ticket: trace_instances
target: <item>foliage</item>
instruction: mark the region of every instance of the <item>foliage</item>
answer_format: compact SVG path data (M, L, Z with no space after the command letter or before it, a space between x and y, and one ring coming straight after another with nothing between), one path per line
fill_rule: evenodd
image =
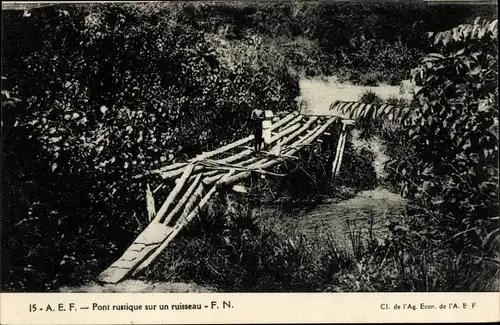
M169 6L171 20L191 25L207 33L223 35L226 39L232 41L241 39L250 35L261 35L266 42L278 48L289 61L292 68L297 72L307 76L330 75L334 74L347 81L364 84L375 83L395 84L408 77L406 66L414 66L429 46L422 35L430 30L439 30L450 28L459 23L461 19L471 19L478 15L493 17L497 14L493 6L435 6L431 7L417 3L345 3L322 1L292 1L282 2L247 3L243 2L225 3L148 4L144 7L154 11L159 7ZM441 12L447 13L444 17Z
M381 83L387 83L391 85L399 84L403 80L409 78L408 73L405 67L414 65L421 56L421 50L413 48L399 40L389 43L385 40L381 39L368 39L363 33L361 36L351 38L350 46L340 54L341 59L339 63L343 69L357 70L357 73L351 73L349 81L366 86L377 86Z
M372 2L358 3L334 3L325 1L311 2L309 10L304 12L309 16L305 21L309 24L302 29L316 41L322 51L329 59L316 61L327 75L336 74L345 80L366 85L382 83L395 84L408 77L407 66L414 66L430 46L423 36L428 31L448 29L456 25L463 19L473 19L477 14L495 18L496 8L485 6L434 6L430 7L421 3L376 3ZM441 14L446 11L446 15Z
M218 52L209 36L187 24L172 24L169 8L155 7L145 10L133 5L111 5L97 6L59 6L40 9L28 17L20 17L19 12L7 12L3 32L8 40L2 55L5 73L17 86L11 91L24 101L16 115L18 125L9 131L10 147L5 147L3 165L10 181L3 213L11 219L3 224L10 236L2 242L6 266L2 284L8 290L51 290L59 285L92 276L107 265L145 224L147 220L144 198L146 184L132 178L142 171L216 147L248 133L244 125L252 108L259 107L286 110L293 107L293 100L298 94L297 79L289 75L285 63L277 53L271 53L254 38L246 38L226 49L235 53L254 53L250 58L239 57L230 65L222 53ZM98 262L95 255L106 256ZM118 224L120 236L116 236Z
M462 25L456 28L470 33L468 38L456 37L454 31L435 35L434 43L442 42L441 53L429 54L416 72L417 76L425 78L422 89L418 94L422 106L414 111L413 123L408 134L418 155L422 157L433 155L433 160L413 163L411 169L407 163L401 167L408 169L407 175L412 179L419 179L418 186L408 186L408 195L416 200L423 209L417 213L426 215L441 230L440 234L455 251L462 256L465 264L471 263L471 267L477 267L477 262L485 258L496 258L498 251L498 223L495 219L498 215L498 135L493 129L498 122L497 53L497 21L482 21L478 19L471 25ZM475 30L479 32L475 38Z
M413 72L415 79L423 84L413 103L407 107L399 107L383 112L376 106L368 108L375 111L369 114L385 118L391 113L400 124L397 140L393 138L389 144L408 143L407 149L399 152L387 166L400 177L405 195L411 202L409 214L418 221L405 228L410 241L426 247L417 251L417 255L422 257L428 249L432 254L438 250L455 261L457 267L451 268L445 263L438 264L451 276L445 286L455 289L491 290L498 265L495 261L498 257L498 126L497 49L497 22L477 19L471 24L460 25L452 30L429 35L438 52L428 54ZM464 274L482 275L483 283L472 283L464 278Z

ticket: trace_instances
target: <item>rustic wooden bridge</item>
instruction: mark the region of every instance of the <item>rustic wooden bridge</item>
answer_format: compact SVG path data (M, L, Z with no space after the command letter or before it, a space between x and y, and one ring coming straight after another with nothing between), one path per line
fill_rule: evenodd
M150 223L125 251L122 256L98 276L97 281L107 283L117 283L125 279L136 275L152 264L172 241L184 226L188 224L207 203L216 191L224 187L229 188L247 178L253 173L274 174L270 169L290 159L295 159L294 154L323 136L333 137L338 135L335 156L332 168L332 175L337 175L341 164L348 126L353 124L356 117L356 106L361 108L367 105L355 102L345 102L337 101L331 105L330 111L344 111L348 107L352 113L349 119L334 115L302 115L297 112L291 113L276 121L271 127L272 136L269 141L270 149L257 156L250 147L254 139L253 135L244 138L212 151L204 153L185 162L172 164L137 176L157 175L166 181L175 179L175 186L157 211L155 207L156 201L151 190L147 188L147 204Z

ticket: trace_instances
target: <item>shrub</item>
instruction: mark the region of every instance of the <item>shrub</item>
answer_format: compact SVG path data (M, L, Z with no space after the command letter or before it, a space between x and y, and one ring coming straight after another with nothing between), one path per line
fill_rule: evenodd
M40 9L24 19L19 12L2 13L6 22L3 33L8 40L1 56L6 76L17 84L12 92L24 101L17 116L18 126L12 129L13 146L6 151L11 188L23 194L16 196L10 191L10 201L1 214L9 214L10 222L2 220L9 237L1 244L6 256L2 287L8 290L51 290L62 284L79 282L105 268L147 223L144 202L145 182L133 179L134 175L167 162L185 158L246 135L245 123L251 110L256 106L284 110L291 108L298 93L298 79L289 75L285 63L277 53L270 53L253 38L244 38L228 50L234 53L252 52L251 57L239 57L232 66L216 48L208 35L186 23L173 23L169 6L111 5L93 6L55 6Z
M383 99L374 92L372 90L368 89L368 90L363 91L359 98L359 102L367 104L375 105L379 105L383 104Z
M375 75L374 81L394 85L408 77L407 66L414 66L429 47L423 35L430 30L451 28L464 19L472 19L477 15L492 17L496 16L496 8L492 6L466 6L446 5L434 7L412 3L376 4L313 2L292 1L291 3L277 2L253 4L242 3L220 4L197 3L177 5L171 15L172 20L181 21L207 33L222 33L227 39L236 40L244 38L248 33L261 35L267 42L279 44L280 51L288 58L293 68L307 76L330 75L335 74L347 81L361 84L363 75ZM150 5L153 9L157 5ZM447 13L444 17L441 12Z
M412 111L412 115L403 115L403 119L412 121L408 129L408 135L416 153L416 159L412 161L404 160L399 168L415 184L407 184L407 195L419 206L412 213L427 221L420 231L447 248L457 261L456 272L453 276L470 272L483 275L481 291L491 287L495 274L484 274L483 270L490 268L488 259L498 257L498 169L498 135L492 133L492 128L498 120L497 56L497 21L482 21L478 18L472 25L462 25L451 31L439 33L432 39L439 53L430 53L415 72L423 80L423 87L418 93L419 106ZM468 37L451 35L459 29L469 32ZM461 281L456 281L457 288L472 287ZM474 28L479 34L472 32Z
M493 133L498 122L497 55L497 20L489 21L478 18L471 24L464 24L450 30L429 35L437 53L429 53L412 73L422 84L422 88L410 106L386 112L378 112L377 116L395 115L400 124L399 137L386 140L407 144L406 150L400 150L388 167L399 177L403 186L403 191L410 203L407 213L416 221L407 225L398 225L397 229L403 230L393 242L402 245L400 250L416 249L409 255L420 260L430 257L429 263L434 270L439 269L446 277L439 283L414 286L414 290L497 290L498 259L498 135ZM433 271L425 270L419 275L420 284L434 276ZM375 111L381 108L369 107Z

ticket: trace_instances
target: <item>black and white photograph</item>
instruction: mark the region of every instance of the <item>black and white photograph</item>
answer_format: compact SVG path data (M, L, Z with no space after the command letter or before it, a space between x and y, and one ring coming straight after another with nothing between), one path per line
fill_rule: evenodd
M500 287L500 253L498 173L498 2L445 0L387 1L268 0L262 1L60 2L2 2L1 85L2 102L1 223L1 293L291 293L498 292Z

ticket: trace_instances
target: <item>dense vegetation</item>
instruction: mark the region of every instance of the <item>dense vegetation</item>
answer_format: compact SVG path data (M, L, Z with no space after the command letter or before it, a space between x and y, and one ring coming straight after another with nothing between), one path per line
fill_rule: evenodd
M264 4L199 4L186 6L177 16L179 21L186 22L205 32L221 32L229 39L237 39L249 33L259 34L272 44L281 49L292 63L292 67L309 76L334 74L353 83L372 84L383 82L395 84L409 77L408 67L416 64L418 60L429 48L424 36L426 32L450 28L466 20L471 20L478 16L494 16L494 10L487 6L430 6L419 4L377 3L359 3L355 4L344 2L333 4L326 1L303 2L298 0L289 2L272 2Z
M383 112L372 106L364 112L365 119L379 126L371 131L384 139L391 152L392 159L386 167L392 171L392 182L401 183L403 192L409 201L406 217L394 225L397 238L391 242L401 252L406 252L413 258L405 262L405 267L413 269L412 290L497 290L499 269L498 176L498 75L498 21L484 20L478 17L472 24L463 24L448 30L429 34L435 52L427 55L413 72L414 78L420 81L423 87L417 94L413 103L390 112ZM396 117L388 121L388 113ZM393 129L385 128L387 124L392 124Z
M245 126L249 111L258 106L281 111L296 109L294 100L299 94L298 81L300 76L337 74L346 80L362 84L396 83L409 76L408 66L414 66L429 48L424 32L449 28L480 13L493 14L489 7L450 7L444 17L440 9L416 6L326 4L293 2L289 3L214 5L193 4L91 5L86 6L62 5L33 10L26 18L21 11L3 11L2 75L8 78L10 95L21 99L14 111L2 111L2 291L53 291L63 284L76 284L94 276L109 264L147 223L144 199L145 183L132 178L144 170L177 161L236 139L249 132ZM267 259L257 271L265 277L288 272L293 274L261 283L281 283L291 290L316 288L326 281L338 256L327 250L324 256L333 256L330 262L313 261L310 265L329 265L324 274L311 270L306 274L294 275L307 261L297 243L254 227L252 240L243 242L246 227L232 221L225 225L232 231L233 259L244 246L250 256L266 256L280 248L290 256L284 259ZM325 179L324 167L330 157L314 157L314 151L303 153L311 164L301 169L289 166L295 173L274 189L289 190L313 173L317 180ZM366 185L359 181L369 175L371 186L376 183L368 162L347 145L347 158L360 162L359 175L350 177L349 185L358 189ZM333 184L326 184L316 193L317 182L313 181L302 188L304 193L289 193L297 199L307 192L331 196ZM189 279L207 280L193 275L201 269L192 266ZM249 278L240 287L252 288ZM246 260L245 267L256 261Z
M19 288L38 288L68 280L75 281L80 275L69 270L76 269L94 273L109 261L95 256L113 256L146 222L143 198L145 184L131 178L143 171L240 137L248 131L242 127L251 109L258 105L283 110L292 108L298 89L297 79L288 74L279 54L260 43L258 37L244 38L233 46L216 47L215 41L188 25L171 25L171 17L159 11L144 11L134 6L110 6L105 8L69 7L64 9L49 8L35 13L29 19L8 17L6 50L2 52L6 66L3 73L17 85L12 92L24 100L16 113L17 125L8 126L4 165L9 168L5 174L6 188L13 187L16 192L4 193L5 231L10 234L4 241L6 264L20 267L5 269L7 285ZM17 283L29 278L36 283ZM19 30L28 33L15 37ZM44 269L42 275L32 270Z

